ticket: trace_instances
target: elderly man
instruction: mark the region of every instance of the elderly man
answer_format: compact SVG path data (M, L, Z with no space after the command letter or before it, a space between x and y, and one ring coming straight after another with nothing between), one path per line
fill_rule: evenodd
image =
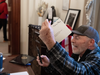
M73 49L72 47L73 51L72 57L68 56L68 52L66 52L64 48L63 49L59 43L55 41L53 31L48 20L44 20L46 21L42 24L42 27L40 31L40 35L39 36L43 42L44 42L47 47L48 51L47 49L47 56L45 55L41 55L42 62L41 64L39 58L37 55L37 60L40 66L43 66L47 72L51 75L99 75L100 73L100 50L97 44L99 40L99 35L97 31L91 27L89 26L84 25L80 26L77 30L73 30L71 35L73 35L73 37L71 41L72 43Z

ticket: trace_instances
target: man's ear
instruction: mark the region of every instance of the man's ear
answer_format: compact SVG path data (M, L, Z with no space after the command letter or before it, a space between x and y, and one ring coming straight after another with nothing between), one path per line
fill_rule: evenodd
M89 49L90 49L94 46L95 40L93 39L92 38L89 42Z
M92 38L89 43L89 44L93 46L95 42L94 38L93 40Z

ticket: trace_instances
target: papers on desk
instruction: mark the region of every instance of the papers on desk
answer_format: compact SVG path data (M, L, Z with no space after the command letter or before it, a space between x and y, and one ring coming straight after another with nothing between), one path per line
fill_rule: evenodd
M70 33L71 35L71 30L65 25L61 19L58 19L54 24L53 22L52 28L54 32L55 40L60 43L60 42L66 38Z
M23 71L25 72L22 72L10 73L10 75L29 75L27 71Z

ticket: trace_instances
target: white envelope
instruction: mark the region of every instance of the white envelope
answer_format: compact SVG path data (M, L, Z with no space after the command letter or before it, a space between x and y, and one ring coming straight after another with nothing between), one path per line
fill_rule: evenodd
M51 24L53 25L51 26L54 32L55 40L60 43L60 42L66 38L70 33L71 35L71 30L65 25L61 19L58 19L55 23Z
M10 73L10 75L29 75L27 71L23 71L25 72L20 72Z

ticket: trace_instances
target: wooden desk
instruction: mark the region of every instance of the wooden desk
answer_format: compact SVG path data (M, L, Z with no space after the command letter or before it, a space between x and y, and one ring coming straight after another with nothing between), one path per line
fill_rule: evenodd
M4 69L2 72L12 73L17 72L27 71L29 74L30 75L35 75L32 69L31 70L31 66L25 66L12 63L9 62L10 60L16 57L17 56L7 56L9 57L4 57L7 58L3 61L3 65Z

